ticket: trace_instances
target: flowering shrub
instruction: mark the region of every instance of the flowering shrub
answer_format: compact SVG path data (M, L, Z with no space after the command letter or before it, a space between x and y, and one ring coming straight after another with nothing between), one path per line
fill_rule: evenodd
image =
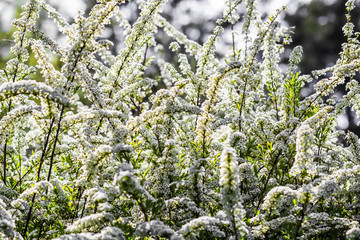
M18 29L14 34L15 43L11 49L13 57L0 72L0 90L1 112L0 124L2 179L0 186L0 239L7 239L197 239L360 239L360 140L351 132L345 133L335 128L337 118L349 106L360 116L360 84L354 78L360 67L360 44L350 14L355 5L353 0L346 2L347 22L343 29L347 41L343 44L339 59L334 66L313 73L314 79L328 74L317 83L313 94L305 98L300 97L304 84L314 80L311 76L301 74L296 68L302 57L302 47L295 47L286 66L280 63L285 47L291 40L291 29L283 28L277 20L281 10L263 22L256 8L256 1L227 0L223 17L216 22L216 27L203 45L190 40L160 15L165 0L140 1L140 16L133 24L129 23L119 10L125 0L98 0L88 15L80 12L73 24L69 24L57 11L42 0L28 0L20 17L12 23ZM224 59L219 59L215 53L215 46L226 24L242 24L241 49L233 45ZM58 43L36 28L40 12L44 12L57 23L58 29L67 39L65 44ZM113 56L112 42L99 38L108 23L117 24L124 29L124 46ZM161 29L174 40L169 46L178 60L174 63L163 60L155 35ZM332 96L336 86L346 84L347 94L340 99ZM236 11L241 4L246 4L246 14L241 19ZM148 76L146 70L155 66L160 68L158 75ZM60 67L51 61L55 56L61 59ZM345 146L338 143L339 137L344 137ZM28 61L31 56L37 61Z

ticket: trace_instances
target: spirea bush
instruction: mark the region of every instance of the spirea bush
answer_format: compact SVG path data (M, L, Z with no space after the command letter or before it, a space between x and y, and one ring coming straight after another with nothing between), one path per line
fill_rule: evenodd
M302 57L302 47L293 48L287 63L281 61L291 39L292 28L282 27L278 20L282 10L262 21L254 0L226 0L225 8L212 33L203 44L192 41L162 17L161 10L166 0L139 1L139 16L135 22L130 22L122 15L121 7L127 3L123 0L98 0L89 14L80 13L71 25L52 7L42 0L28 0L19 18L12 22L16 29L10 59L0 73L0 136L1 142L0 239L56 239L60 240L91 239L237 239L360 239L360 141L354 133L336 130L337 118L350 106L360 117L360 83L355 77L360 68L360 44L351 19L351 10L355 7L354 0L346 2L347 21L343 29L346 40L335 66L303 76L297 67ZM234 39L225 57L220 60L215 51L216 44L228 25L241 24L241 32L232 32ZM59 43L40 30L38 24L44 13L56 22L59 32L67 38L66 43ZM102 32L109 24L121 26L124 37L120 47L102 37ZM177 61L168 63L161 53L165 47L155 36L161 30L173 41L169 46ZM314 93L302 98L302 87L318 78ZM335 88L345 84L347 92L342 98L336 98ZM238 7L246 5L246 13L240 19ZM58 65L54 59L61 59Z

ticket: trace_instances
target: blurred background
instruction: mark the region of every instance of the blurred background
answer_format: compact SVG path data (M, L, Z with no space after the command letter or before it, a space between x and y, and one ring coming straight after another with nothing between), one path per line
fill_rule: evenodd
M295 32L289 49L299 45L303 46L304 52L304 58L299 67L301 72L309 75L313 70L320 69L333 65L338 57L341 50L341 45L345 40L343 35L342 28L346 21L345 0L258 0L258 4L263 20L286 4L289 9L281 15L281 21L287 26L295 26ZM221 17L225 0L169 0L164 9L162 15L178 29L184 33L191 39L204 44L214 27L216 19ZM27 0L0 0L0 68L3 68L10 56L9 51L12 41L12 34L14 30L11 26L11 20L21 12L20 6ZM79 8L87 14L96 1L92 0L48 0L48 2L67 18L70 23L78 13ZM356 124L360 119L356 118L355 113L348 108L345 115L338 117L338 128L346 130L348 129L360 136L360 129ZM104 37L114 42L118 49L114 49L114 53L122 47L123 34L120 27L113 25L104 31ZM57 33L55 24L43 14L42 19L37 25L49 36L64 42L64 38ZM217 46L217 54L220 56L230 49L232 44L231 26L224 26L226 30ZM139 0L124 4L121 8L122 13L133 23L139 14L138 8ZM167 47L172 40L166 37L164 33L160 30L156 37L163 43L165 58L169 61L175 61L174 56ZM355 31L359 31L360 21L360 6L357 0L357 7L352 13L352 19L355 26ZM344 84L338 88L336 95L341 98L345 91ZM304 96L312 92L313 86L309 85L304 90ZM241 18L246 8L243 3L238 12ZM241 31L241 25L234 25L232 29ZM284 52L284 62L288 59L288 52ZM242 43L236 43L239 47Z

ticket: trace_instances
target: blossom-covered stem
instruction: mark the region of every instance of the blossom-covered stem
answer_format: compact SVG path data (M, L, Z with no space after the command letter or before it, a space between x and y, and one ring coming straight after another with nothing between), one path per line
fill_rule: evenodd
M115 79L113 83L113 87L110 91L108 95L108 98L111 98L113 91L114 87L118 86L117 82L117 78L118 79L127 59L130 55L131 52L134 47L136 41L139 36L140 35L137 35L133 44L130 48L130 49L127 53L124 60L117 73L117 77ZM139 114L141 113L141 109L134 101L132 97L129 98L137 110ZM148 44L147 42L144 56L144 57L142 65L145 66L146 61L146 57L148 49ZM101 126L104 119L104 117L102 117L99 122L96 132L96 134L98 134ZM120 86L119 86L120 88L122 87Z
M206 140L208 132L209 131L205 128L202 127L207 126L207 125L210 120L210 113L214 106L213 106L217 99L218 89L220 83L226 75L229 72L240 68L241 64L238 62L233 62L227 66L227 68L222 71L221 72L214 75L211 80L211 85L207 93L208 100L204 102L202 108L203 106L204 110L201 114L201 118L199 120L197 124L196 129L199 129L201 138L202 152L202 157L205 157L206 153ZM199 128L204 128L202 130Z
M253 54L250 58L250 62L248 66L249 71L253 64L255 59L256 59L256 55L260 49L262 41L263 42L265 38L265 37L270 30L273 24L282 11L278 11L276 15L274 17L270 18L270 23L269 21L268 26L265 31L263 31L259 38L260 41L256 46L254 50ZM239 112L239 129L240 133L242 129L241 122L242 113L245 103L245 93L247 88L249 77L248 78L248 73L246 73L245 82L242 92L242 98Z
M8 137L5 138L4 146L4 150L3 169L3 181L6 187L7 169L7 151ZM20 54L17 54L17 61L14 74L12 80L10 81L15 82L17 76L20 60ZM24 41L27 29L27 28L25 25L23 29L19 47L20 49L23 48ZM8 106L8 112L12 111L11 110L12 105L12 101L10 98ZM32 8L31 8L28 13L26 20L27 21L29 20L31 16L31 12Z
M136 36L129 49L129 50L126 55L118 71L117 70L117 75L113 83L113 87L109 93L109 98L111 98L113 90L113 88L117 86L117 81L124 67L127 62L127 60L130 55L134 49L136 44L139 37L141 37L141 33L139 32ZM150 16L154 13L156 9L161 3L161 1L158 1L156 5L154 7L149 13L149 17ZM147 46L146 50L147 52L148 45L147 43L146 47ZM150 18L149 19L150 21Z
M141 109L140 105L141 104L137 105L134 100L130 95L130 100L136 109L139 116L141 113ZM146 63L146 58L149 45L146 42L146 48L144 54L144 56L142 64L144 67ZM100 120L96 131L96 135L98 134L101 127L102 123L104 119L104 115ZM118 79L122 69L124 65L125 64L122 64L119 71L115 81L114 80L113 87L117 86L116 81ZM113 88L112 88L109 93L108 96L110 99L113 91ZM130 51L129 51L125 58L125 60L129 57L130 53ZM119 86L120 88L122 87L120 86Z
M142 110L141 107L141 102L139 101L138 105L137 105L132 97L130 97L130 99L137 110L137 115L140 115ZM147 44L146 42L146 47L144 53L142 64L143 67L145 67L147 55L148 50L149 46L148 42ZM145 72L145 70L142 74L142 78L144 76Z
M201 68L201 75L199 76L204 76L205 66L207 63L209 59L208 57L211 52L212 48L212 47L215 43L215 41L221 32L222 31L216 31L214 36L213 39L214 39L212 43L210 44L209 45L203 58L203 62ZM228 12L221 20L217 22L217 26L220 26L224 24L229 18L238 5L241 4L242 0L240 0L233 6L231 6ZM201 97L201 86L202 82L201 80L198 84L197 89L197 94L196 105L199 106L201 105L201 101L200 103ZM206 77L205 80L207 79Z
M87 37L89 38L84 39L81 45L82 45L75 55L76 55L76 58L74 62L70 72L74 72L82 55L82 51L84 50L86 46L88 41L93 38L96 33L97 29L106 21L108 17L118 5L119 4L122 2L124 2L124 0L119 0L119 2L111 7L105 14L101 16L101 19L97 19L96 27L93 28L90 34L86 34L88 35ZM69 82L71 82L75 79L74 75L71 75L71 76L68 80L65 85L65 89Z
M254 0L250 1L247 1L247 9L244 17L245 19L242 32L244 35L245 44L244 51L244 55L245 59L248 59L248 44L250 39L249 38L250 31L249 31L251 24L252 16L254 15L255 9L255 2Z
M214 38L214 42L211 44L207 50L206 55L205 53L204 60L205 60L203 64L202 69L201 76L205 75L204 74L205 66L208 60L208 58L207 56L211 53L212 45L215 44L215 40L219 35L221 33L220 31L216 31ZM223 19L220 19L222 20L218 22L217 26L220 26L225 23L234 10L236 9L239 4L241 4L242 0L240 0L230 8L229 11L226 16L223 17Z
M16 66L14 75L12 79L12 82L15 82L17 76L19 64L20 62L20 56L18 53L17 58L18 60ZM26 24L22 33L22 34L20 42L20 46L18 47L22 48L24 43L24 39L26 34L27 28ZM28 16L25 21L28 21L30 19L31 15L31 8L28 14ZM11 108L11 101L10 99L9 108L9 112Z
M92 36L96 33L96 29L104 22L107 17L113 10L117 5L115 5L103 16L97 24L97 28L96 26L89 35L89 38L85 40L77 55L77 56L71 69L71 72L73 72L78 64L80 60L81 53L85 48L86 44L86 40L87 41L92 38ZM50 179L52 171L52 167L54 159L56 147L61 127L61 123L63 116L65 108L65 106L63 105L60 112L59 117L59 119L57 125L57 129L50 159L50 164L48 174L47 181L50 181ZM65 87L66 91L69 91L70 87L68 84L74 81L75 78L73 74L67 80L65 84ZM55 119L55 115L52 120L53 122ZM51 131L50 129L49 134Z

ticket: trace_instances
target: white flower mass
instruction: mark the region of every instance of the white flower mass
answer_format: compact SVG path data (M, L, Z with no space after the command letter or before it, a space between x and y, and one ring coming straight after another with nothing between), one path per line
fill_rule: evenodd
M289 47L293 29L282 26L280 18L286 7L275 11L263 21L257 0L226 0L212 31L203 43L192 40L167 18L163 10L169 7L167 0L96 0L90 9L79 10L73 22L60 11L54 1L26 0L13 24L13 43L5 66L0 69L0 239L56 239L60 240L91 239L115 240L120 239L172 239L360 239L360 140L356 134L336 129L336 121L350 106L360 118L360 85L357 78L360 70L360 44L351 15L356 4L354 0L346 1L346 22L342 30L346 39L335 65L315 71L312 76L302 74L298 68L304 54L301 46ZM233 40L231 45L220 45L225 57L218 57L218 44L230 28ZM55 21L56 38L39 26L45 21ZM304 85L314 81L314 92L306 97L302 96ZM347 93L340 99L336 98L336 88L343 85ZM285 52L292 52L286 63L283 58ZM137 8L131 18L129 10Z

